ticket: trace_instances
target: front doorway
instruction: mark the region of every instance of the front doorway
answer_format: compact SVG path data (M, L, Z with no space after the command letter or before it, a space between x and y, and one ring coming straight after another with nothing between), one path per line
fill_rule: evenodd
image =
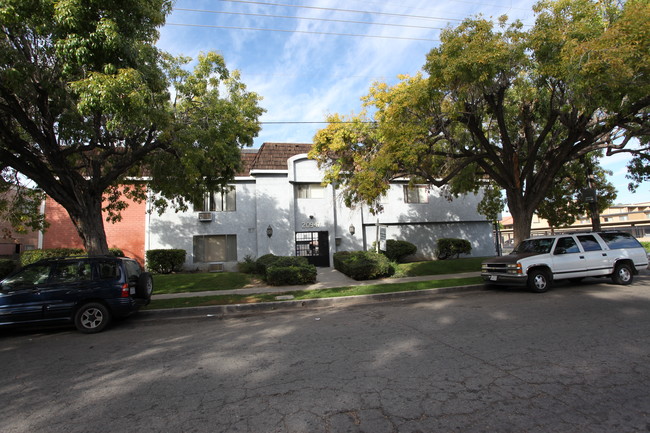
M319 267L330 267L329 254L329 233L326 231L320 231L318 232L296 232L296 256L306 257L308 259L309 263Z

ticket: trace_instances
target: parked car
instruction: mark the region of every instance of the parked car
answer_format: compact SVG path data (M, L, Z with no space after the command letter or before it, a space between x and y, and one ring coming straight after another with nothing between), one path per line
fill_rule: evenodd
M617 284L627 285L633 281L633 275L637 274L639 269L646 269L648 265L648 257L642 245L630 234L623 232L607 231L603 232L576 233L537 237L524 240L508 255L483 261L481 274L486 284L515 285L526 286L534 292L546 292L554 281L566 279L578 281L586 277L609 277Z
M126 317L149 303L153 290L153 282L151 274L144 271L137 261L128 258L103 256L101 257L81 257L45 259L24 267L0 281L0 325L47 322L72 322L78 330L84 333L95 333L104 330L114 318Z

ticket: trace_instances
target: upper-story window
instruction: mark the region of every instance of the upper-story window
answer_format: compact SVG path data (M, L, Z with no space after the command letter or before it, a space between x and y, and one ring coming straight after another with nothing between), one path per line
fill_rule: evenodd
M236 190L233 185L229 190L222 192L214 192L205 194L202 201L200 200L194 204L194 211L199 212L205 212L214 211L218 212L231 211L236 211Z
M427 186L423 185L410 186L404 185L404 199L405 203L418 203L423 204L429 202L429 192Z
M324 198L325 192L325 188L321 184L312 183L308 184L295 184L295 194L297 198L302 199L320 199Z

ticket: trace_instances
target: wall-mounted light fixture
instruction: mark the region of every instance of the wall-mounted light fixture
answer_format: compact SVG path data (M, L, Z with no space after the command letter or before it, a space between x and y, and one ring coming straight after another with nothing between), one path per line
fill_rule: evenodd
M266 233L269 238L271 238L273 234L273 230L271 226L269 225L266 230Z
M350 225L349 230L350 234L353 235L355 234L356 230L354 225Z

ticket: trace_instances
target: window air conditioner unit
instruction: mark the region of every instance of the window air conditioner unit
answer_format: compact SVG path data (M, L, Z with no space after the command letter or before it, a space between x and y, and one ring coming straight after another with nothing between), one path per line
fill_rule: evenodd
M223 272L224 270L224 263L219 262L217 263L209 263L208 267L208 271L211 272Z
M208 222L212 221L213 217L212 213L210 212L200 212L198 215L198 217L199 221L204 222Z

